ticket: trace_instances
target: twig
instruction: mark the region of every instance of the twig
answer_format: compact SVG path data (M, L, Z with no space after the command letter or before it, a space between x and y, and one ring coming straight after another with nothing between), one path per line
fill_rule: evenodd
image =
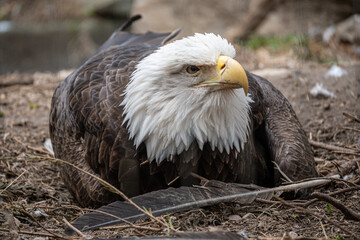
M177 177L176 177L168 183L168 186L172 185L172 184L180 178L179 174Z
M88 172L80 168L69 162L63 161L63 160L51 157L37 156L29 156L30 159L39 160L45 160L54 162L68 165L94 178L100 182L103 186L107 187L110 191L115 193L122 197L125 201L129 202L132 205L137 209L150 218L154 220L162 225L168 228L168 224L155 217L151 214L140 207L118 189L113 186L109 183L95 175Z
M360 156L360 152L352 152L354 153L349 152L337 151L333 151L334 153L345 154L351 155Z
M312 146L329 150L336 151L340 153L347 154L359 154L360 152L352 149L345 148L332 145L323 143L322 142L318 142L311 139L308 139L309 142Z
M356 131L359 132L360 132L360 129L353 128L349 127L343 127L343 129Z
M348 161L344 163L339 166L339 164L336 165L335 162L332 162L337 168L329 173L329 175L339 174L342 177L351 173L356 169L359 167L357 163L360 162L359 159L354 159L349 161ZM351 183L349 184L354 184L352 183Z
M273 162L274 166L275 164L275 169L278 170L281 175L289 182L293 182L280 168L278 164L274 161Z
M148 159L140 163L140 166L144 166L143 165L151 163L150 162Z
M262 211L260 215L256 217L258 219L267 211L269 210L276 205L280 203L278 202L276 202L274 203Z
M80 236L85 239L90 239L93 238L89 235L86 235L84 234L79 230L67 221L65 217L64 216L63 220L65 224Z
M36 236L49 237L54 237L54 235L53 234L43 233L31 232L25 231L21 231L21 230L16 233L21 234ZM0 228L0 231L7 232L11 231L10 230L5 228Z
M202 181L207 181L209 180L204 177L199 175L199 174L192 172L189 174L193 177Z
M54 233L49 230L44 226L36 219L29 213L26 211L24 207L22 208L24 209L19 209L20 211L29 217L44 230L49 233L52 234L52 237L55 237L63 239L69 239L68 237L64 236Z
M266 200L267 199L257 198L254 200L261 203L270 204L274 204L278 203L278 201Z
M321 221L322 220L319 220L322 230L324 234L325 239L328 239L328 237L326 233L325 229Z
M360 214L359 214L348 208L344 205L338 200L326 194L315 192L316 193L312 193L311 196L318 199L329 203L340 210L343 213L345 217L346 218L350 220L360 221Z
M26 168L21 174L17 177L9 184L3 189L0 191L0 195L5 191L14 183L21 177L23 176L25 172L27 172Z
M329 193L330 196L334 196L340 194L360 189L360 186L354 186L352 187L348 187L350 188L343 189L333 192ZM304 203L298 203L295 205L301 206L306 208L310 205L320 200L316 198L315 198L313 199L312 199Z
M0 146L0 149L7 152L7 153L11 153L11 151L4 147Z
M295 209L299 211L307 214L312 215L320 219L321 219L325 220L353 237L353 239L360 239L350 231L338 224L332 220L325 216L323 216L315 212L310 210L290 203L283 199L279 197L274 195L274 199L275 198L285 205L286 205Z
M343 111L343 115L348 118L357 122L360 123L360 119L348 113L344 112Z
M50 153L49 152L44 150L40 148L33 147L29 145L27 145L27 148L34 151L48 155L52 154Z

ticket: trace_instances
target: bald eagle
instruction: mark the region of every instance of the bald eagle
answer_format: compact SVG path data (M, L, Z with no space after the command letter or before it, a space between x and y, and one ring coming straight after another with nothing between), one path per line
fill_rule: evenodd
M112 35L92 57L60 83L52 98L50 118L50 135L56 157L72 163L83 169L104 179L122 191L129 197L164 188L195 184L202 178L241 183L252 183L264 186L272 186L280 183L280 173L274 169L274 161L290 179L297 180L317 175L312 151L305 134L289 102L269 81L245 71L236 58L235 48L226 39L212 33L200 34L169 42L178 32L163 34L148 32L144 34L132 34L123 30L137 18L132 18ZM107 190L95 179L69 166L62 165L61 174L65 184L80 204L84 206L97 206L117 200L117 196Z

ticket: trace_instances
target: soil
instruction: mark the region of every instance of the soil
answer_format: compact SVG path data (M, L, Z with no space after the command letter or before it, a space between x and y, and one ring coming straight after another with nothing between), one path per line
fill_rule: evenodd
M34 155L49 156L43 145L45 140L49 138L48 119L51 98L55 88L72 70L64 70L56 73L12 74L0 75L0 234L1 239L39 239L58 238L66 227L64 218L70 222L87 211L79 206L64 186L56 166L46 161L34 161L29 157ZM340 48L329 48L325 50L335 52L339 64L348 74L340 78L324 77L331 65L310 61L300 60L293 51L272 52L265 49L252 50L240 49L239 60L247 70L267 69L268 79L288 98L305 130L312 140L341 147L353 149L359 153L349 155L326 149L314 148L315 158L319 173L324 177L344 163L359 160L360 136L360 122L345 116L344 112L356 118L360 117L360 60ZM255 202L249 205L241 205L235 202L169 215L173 226L177 231L205 231L228 230L242 233L249 237L276 237L280 238L286 234L293 237L300 236L339 239L350 239L360 236L360 222L346 219L341 211L325 202L317 201L306 208L315 214L310 214L302 210L287 206L274 198L271 202ZM85 233L93 237L112 238L130 236L169 235L169 231L151 220L141 220L134 225L156 228L146 230L123 224L119 226ZM335 195L346 207L360 214L360 190ZM317 83L322 83L325 88L337 96L334 98L314 98L309 92ZM314 189L323 193L330 193L350 186L350 182L336 182ZM347 180L359 184L359 170ZM286 70L282 75L276 75L273 68ZM165 221L169 221L168 217L164 216ZM291 203L302 202L298 200Z

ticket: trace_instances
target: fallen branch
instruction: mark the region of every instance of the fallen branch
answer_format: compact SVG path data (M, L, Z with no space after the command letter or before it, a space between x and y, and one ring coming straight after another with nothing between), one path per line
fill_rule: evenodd
M345 154L360 154L360 151L358 151L351 149L340 147L315 141L311 139L308 139L309 142L312 146L325 149L334 151Z
M311 196L318 199L326 202L329 203L340 210L344 215L346 219L358 221L360 221L360 214L359 214L348 208L338 200L326 194L315 192L316 193L312 193Z

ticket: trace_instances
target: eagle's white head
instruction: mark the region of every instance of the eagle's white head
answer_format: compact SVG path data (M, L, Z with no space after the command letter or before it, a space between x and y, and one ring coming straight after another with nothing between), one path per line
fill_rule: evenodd
M247 96L248 82L245 71L239 63L233 59L236 53L234 47L226 40L216 34L194 34L196 35L175 41L161 47L138 63L125 90L123 103L125 116L124 121L127 125L130 136L138 148L141 143L145 143L148 157L150 161L155 159L158 164L165 159L171 160L173 156L181 153L189 148L193 141L196 141L201 150L205 143L209 143L212 149L218 148L220 152L225 150L228 154L234 147L239 153L247 141L249 132L250 112L249 102L252 100Z

